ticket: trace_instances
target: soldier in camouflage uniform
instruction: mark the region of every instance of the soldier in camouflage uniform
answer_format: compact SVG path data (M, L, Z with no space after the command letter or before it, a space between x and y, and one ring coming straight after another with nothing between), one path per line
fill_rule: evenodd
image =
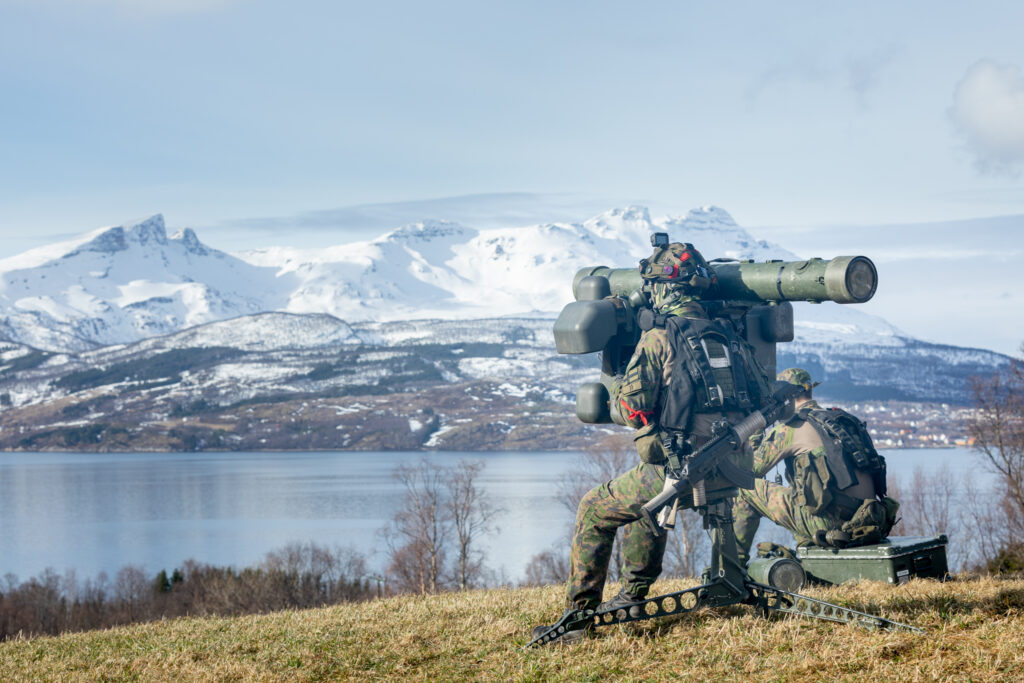
M798 544L837 545L850 542L850 531L867 529L871 525L884 528L881 537L886 534L884 506L874 503L877 491L871 474L852 466L854 485L831 493L827 506L815 509L808 502L809 492L800 490L799 482L793 488L765 481L763 477L779 463L785 461L788 479L793 482L795 468L800 479L800 462L821 461L825 456L825 447L819 432L807 417L807 410L822 410L813 398L811 376L804 369L792 368L779 373L778 380L801 386L805 390L795 398L796 413L789 420L778 423L768 431L754 453L753 474L758 477L753 490L741 490L733 505L733 523L740 560L745 563L749 560L750 549L762 517L766 517L792 532ZM855 516L859 521L850 526Z
M625 473L591 490L581 499L575 523L567 599L567 609L604 609L643 600L661 571L667 536L655 534L640 522L642 505L662 492L665 481L667 458L659 422L670 393L689 397L686 422L697 446L710 437L713 422L724 417L735 423L746 415L737 411L711 413L690 411L699 389L684 370L673 376L677 350L665 320L671 317L685 318L698 323L709 319L700 301L701 294L713 284L706 261L691 244L674 243L656 249L652 257L641 261L641 273L649 286L652 306L660 322L645 330L623 375L616 380L612 393L612 407L635 431L634 438L641 462ZM611 600L601 603L609 562L618 528L623 527L621 543L624 589ZM562 637L560 642L571 642L586 635L582 630ZM535 627L533 637L545 633L547 626ZM676 382L669 392L670 382Z

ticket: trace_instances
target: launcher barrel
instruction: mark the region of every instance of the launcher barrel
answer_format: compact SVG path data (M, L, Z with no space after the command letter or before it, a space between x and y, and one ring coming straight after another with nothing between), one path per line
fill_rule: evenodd
M827 260L815 258L803 261L772 261L764 263L744 262L728 262L711 264L718 283L713 290L704 294L702 298L758 302L806 301L818 303L828 301L844 304L863 303L871 299L876 291L878 282L877 271L872 261L864 256L842 256ZM639 272L636 268L613 268L599 266L580 269L573 279L574 298L580 299L579 284L587 276L602 276L608 279L612 295L627 297L643 285Z

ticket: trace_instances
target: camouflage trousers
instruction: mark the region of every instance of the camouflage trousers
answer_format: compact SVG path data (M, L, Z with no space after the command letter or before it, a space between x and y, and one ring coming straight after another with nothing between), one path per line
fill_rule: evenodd
M664 534L659 538L638 521L642 517L641 506L661 492L665 480L664 466L641 463L625 473L589 491L579 503L571 552L571 567L568 587L567 606L593 610L601 601L617 530L624 526L621 542L623 561L623 574L628 592L642 598L661 572L666 538Z
M745 563L749 560L750 549L762 517L767 517L774 522L792 532L798 544L811 542L816 531L838 529L843 525L844 521L838 517L830 514L820 515L812 515L806 507L795 502L792 489L757 478L754 490L740 490L733 506L733 523L740 560Z

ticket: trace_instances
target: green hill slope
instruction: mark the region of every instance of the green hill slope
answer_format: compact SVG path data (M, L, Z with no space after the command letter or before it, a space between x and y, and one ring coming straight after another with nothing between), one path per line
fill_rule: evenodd
M506 589L399 598L313 610L284 612L237 618L190 618L115 629L0 644L0 680L390 680L398 678L421 680L660 680L688 678L699 681L724 680L1020 680L1024 675L1024 580L981 579L949 582L915 581L901 587L867 583L809 593L927 629L925 635L866 631L853 627L793 618L765 620L743 606L633 625L606 628L582 644L521 650L533 625L556 618L561 610L562 588ZM684 587L682 582L665 582L655 588L666 591Z

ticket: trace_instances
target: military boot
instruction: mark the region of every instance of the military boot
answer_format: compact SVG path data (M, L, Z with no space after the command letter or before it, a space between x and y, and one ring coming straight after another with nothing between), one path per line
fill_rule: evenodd
M629 607L628 612L629 616L633 618L637 618L643 615L643 607L633 603L644 600L644 597L631 595L626 589L622 589L619 593L609 600L600 604L597 609L600 611Z
M841 549L847 547L850 543L851 538L850 534L838 529L830 530L819 530L814 533L814 544L823 547L838 548Z

